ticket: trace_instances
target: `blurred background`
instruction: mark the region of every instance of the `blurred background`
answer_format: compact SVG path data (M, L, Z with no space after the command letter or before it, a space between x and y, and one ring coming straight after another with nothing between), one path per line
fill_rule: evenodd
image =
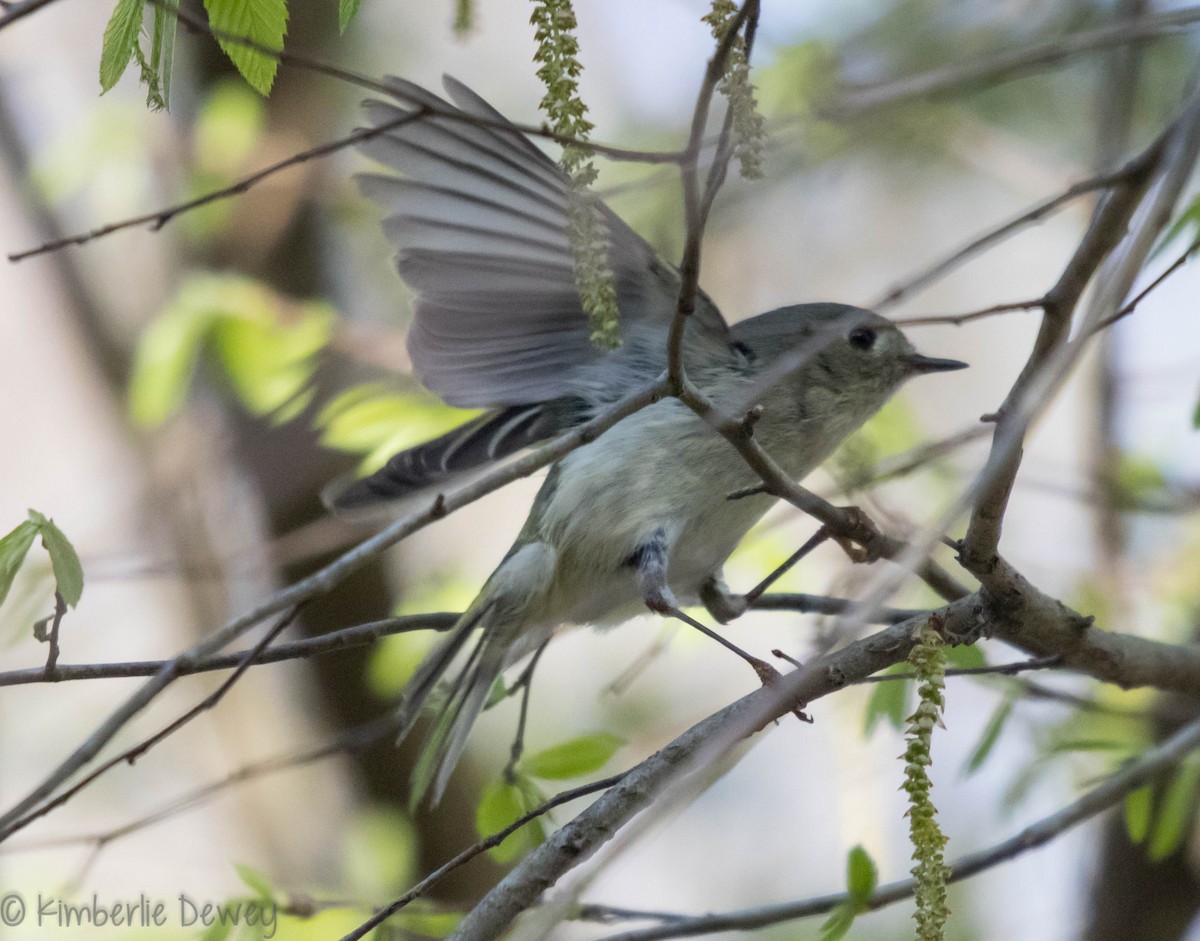
M166 659L375 530L327 518L317 497L323 485L462 420L414 384L403 345L411 298L394 273L375 209L358 196L351 177L368 162L348 149L272 176L233 201L0 268L0 533L17 526L30 506L54 518L81 553L87 589L62 626L63 663ZM731 179L715 205L700 281L732 321L787 303L828 299L877 307L894 286L996 224L1133 153L1172 119L1196 59L1195 36L1184 31L1122 53L1098 52L1023 76L869 110L831 108L846 87L877 83L1174 7L1151 3L766 0L753 61L770 132L765 180ZM29 898L230 900L264 881L275 894L334 903L314 918L286 920L275 937L336 938L476 838L476 806L509 755L517 702L488 711L441 807L412 815L405 800L413 749L385 743L304 759L385 711L430 640L410 634L357 650L252 670L219 705L132 766L122 766L0 848L0 884ZM102 98L96 76L109 3L62 0L0 32L0 247L7 253L196 196L357 127L361 89L285 65L266 99L247 87L211 38L180 28L169 113L147 109L135 66ZM1001 549L1035 583L1114 629L1179 642L1196 631L1200 440L1192 425L1200 384L1200 278L1185 267L1103 338L1031 437ZM782 722L686 811L651 829L592 876L584 901L663 911L722 911L842 890L846 851L863 844L889 881L909 869L900 761L904 684L850 690L812 705L813 726ZM1190 707L1053 676L1036 683L1083 696L1100 711L1077 711L1007 678L950 681L945 733L935 735L935 796L953 859L1017 832L1171 728ZM1136 846L1116 813L952 890L952 937L964 939L1199 938L1193 777L1156 833ZM967 435L999 403L1027 357L1037 314L1017 312L964 324L910 329L922 352L968 360L971 370L914 384L808 483L825 494L864 505L898 533L937 518L984 461L986 438ZM526 747L535 752L577 736L607 732L624 742L599 776L630 766L750 688L744 667L704 639L647 617L608 632L571 631L550 645L534 680ZM462 79L516 121L540 121L528 4L514 0L479 0L470 31L456 35L453 5L365 2L343 36L331 2L292 4L286 48L374 76L398 74L438 91L443 72ZM689 0L578 0L583 90L601 141L636 148L680 147L711 43L703 3ZM461 610L512 542L541 477L509 486L411 538L307 608L287 636L313 635L395 614ZM959 313L1040 296L1060 274L1092 208L1088 196L883 311L896 318ZM141 681L110 679L6 688L0 698L0 801L22 797ZM619 212L672 262L683 245L679 185L674 169L604 163L599 186ZM45 662L29 625L51 612L53 583L35 552L0 611L0 662L6 670ZM732 586L745 591L816 530L814 522L783 508L767 518L726 570ZM762 613L727 628L740 645L805 658L839 640L821 617ZM826 545L776 587L852 598L869 573ZM111 754L166 724L220 684L211 674L181 680L126 729ZM481 857L439 884L425 913L463 911L510 863ZM850 938L910 938L906 904L859 919ZM955 445L909 474L887 476L915 448L959 433ZM776 937L818 937L820 918L763 931ZM1020 654L988 642L960 657L1004 663ZM1147 273L1160 272L1195 233L1185 228ZM561 937L600 937L614 928L570 922ZM906 607L934 600L915 584L893 601ZM437 933L446 921L412 919L404 930ZM988 727L1002 730L989 754L979 747ZM155 936L196 936L174 923ZM536 781L546 796L572 782Z

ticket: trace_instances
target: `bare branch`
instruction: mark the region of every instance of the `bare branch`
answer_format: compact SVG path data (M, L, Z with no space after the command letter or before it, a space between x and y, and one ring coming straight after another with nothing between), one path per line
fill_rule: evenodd
M460 615L452 613L433 613L384 619L265 649L252 659L254 665L281 662L341 651L371 644L387 636L423 630L444 631L453 626ZM154 676L171 661L156 660L126 662L58 665L52 676L47 676L43 667L0 672L0 687L37 683ZM251 651L247 650L199 659L178 670L176 676L237 668Z
M1120 22L1107 26L1075 32L1056 40L1036 43L963 63L955 63L905 78L873 85L845 89L830 109L831 117L852 116L914 100L926 100L964 89L996 83L1018 77L1041 68L1060 64L1082 54L1148 40L1175 33L1200 21L1200 7L1188 7L1147 16L1134 23Z
M16 262L74 245L82 245L99 238L131 228L146 226L152 231L158 231L179 215L212 203L244 194L257 184L282 171L318 158L324 157L427 116L430 112L425 106L419 106L401 117L370 128L359 129L344 137L295 154L249 175L232 184L153 212L106 224L98 228L49 241L35 247L7 254L9 262Z

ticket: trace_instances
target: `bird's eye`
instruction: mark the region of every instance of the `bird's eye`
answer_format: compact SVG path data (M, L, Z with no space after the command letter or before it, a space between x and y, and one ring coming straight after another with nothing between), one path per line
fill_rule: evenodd
M875 342L877 337L876 332L872 329L864 327L860 327L852 331L849 335L848 339L851 345L861 350L867 350L871 349Z

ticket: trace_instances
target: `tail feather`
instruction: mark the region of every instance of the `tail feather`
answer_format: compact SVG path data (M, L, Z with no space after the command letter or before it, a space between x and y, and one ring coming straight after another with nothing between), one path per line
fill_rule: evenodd
M448 694L438 706L413 775L409 801L415 806L428 795L432 804L439 802L455 766L463 754L471 730L502 671L528 649L529 630L537 631L537 622L530 622L530 614L553 580L555 553L546 543L534 542L522 545L501 564L479 596L450 634L417 669L405 692L401 706L401 740L411 731L420 712L431 702L436 687L477 627L482 633L460 670L448 684Z

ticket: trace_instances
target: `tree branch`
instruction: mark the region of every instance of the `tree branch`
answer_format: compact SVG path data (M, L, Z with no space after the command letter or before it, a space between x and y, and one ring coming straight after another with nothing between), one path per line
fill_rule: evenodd
M1047 844L1070 829L1114 806L1128 794L1167 771L1200 746L1200 721L1195 721L1159 745L1148 750L1097 786L1062 809L1039 820L1008 839L985 850L964 857L952 864L949 882L962 881ZM603 941L651 941L713 933L719 931L746 931L825 913L850 900L849 894L838 893L805 900L723 914L673 918L666 924L609 936ZM916 881L908 879L881 886L864 905L866 910L875 910L911 897ZM623 917L660 917L653 913L625 912ZM599 914L607 910L600 906Z

